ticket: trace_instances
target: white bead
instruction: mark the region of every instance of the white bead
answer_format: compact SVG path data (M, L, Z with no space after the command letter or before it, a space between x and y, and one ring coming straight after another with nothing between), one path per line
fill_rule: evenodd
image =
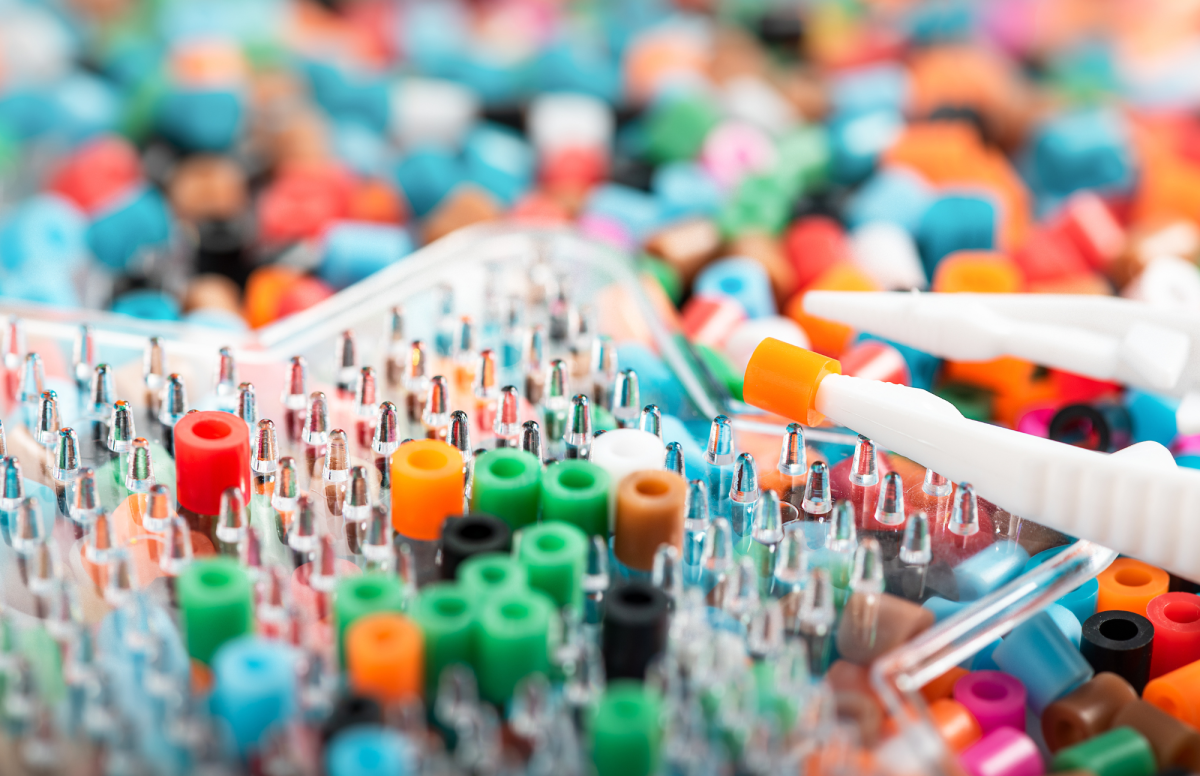
M724 353L739 374L743 373L754 351L763 340L769 337L806 349L811 347L809 339L805 331L792 319L780 316L769 316L744 321L733 330L723 346Z
M458 83L441 79L407 78L400 81L393 87L391 95L391 113L392 133L402 146L409 149L426 144L458 148L480 112L480 101L474 91Z
M858 227L850 236L852 257L855 263L870 275L886 290L905 290L914 288L923 289L929 284L912 236L901 226L888 222L871 222Z
M621 480L630 474L645 470L662 470L665 458L665 443L657 435L637 429L618 429L604 432L595 438L591 446L590 461L606 470L610 476L609 523L611 531L615 522L616 493Z
M0 12L0 69L7 84L44 84L61 78L71 67L74 46L66 27L51 13L34 5L18 3L6 6Z
M611 146L614 129L614 117L611 107L600 99L581 93L559 92L539 95L530 104L527 116L527 126L530 139L540 157L565 148L593 148L606 150Z
M1200 309L1200 271L1195 264L1175 256L1163 255L1152 260L1135 279L1122 290L1122 297L1142 301L1163 309L1194 313Z
M721 104L728 117L754 124L771 135L780 136L798 123L798 117L793 107L775 88L763 80L753 76L740 76L727 81L722 88L720 96Z

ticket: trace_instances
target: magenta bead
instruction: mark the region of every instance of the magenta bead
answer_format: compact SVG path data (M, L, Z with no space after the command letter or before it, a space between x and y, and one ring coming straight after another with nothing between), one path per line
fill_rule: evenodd
M579 219L577 227L584 236L609 245L619 250L628 251L635 247L635 240L626 227L620 222L615 219L600 214L585 214Z
M1189 455L1200 455L1200 435L1178 436L1172 446L1172 451L1176 456Z
M1025 731L1026 710L1026 690L1022 682L1009 674L998 671L977 671L964 676L957 681L953 689L953 697L975 717L985 735L1000 728L1010 728L1019 731Z
M728 190L734 188L746 175L769 169L775 160L775 145L763 131L750 124L734 121L730 121L715 127L706 138L701 154L701 164L721 187Z
M1056 408L1037 408L1026 413L1017 421L1016 430L1028 434L1048 439L1049 431L1049 425L1057 410Z
M1008 727L1002 727L993 731L961 753L959 759L961 766L971 776L1042 776L1045 772L1045 767L1036 743L1028 735Z

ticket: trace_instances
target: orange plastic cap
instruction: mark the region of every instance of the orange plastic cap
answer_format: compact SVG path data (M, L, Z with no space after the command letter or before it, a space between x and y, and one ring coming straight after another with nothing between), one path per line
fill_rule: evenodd
M1015 263L999 252L983 251L961 251L948 256L938 264L933 281L933 291L945 293L971 292L984 293L1016 293L1022 289L1023 281L1020 270Z
M1116 610L1132 612L1146 617L1149 602L1154 598L1169 591L1169 574L1158 568L1131 558L1119 558L1097 577L1099 586L1097 612ZM1200 668L1192 687L1200 691Z
M421 540L435 540L439 538L443 522L448 515L462 514L464 494L463 461L461 453L454 446L439 440L419 440L402 444L392 457L392 513L394 529L405 537Z
M814 407L819 384L828 374L841 374L840 362L773 338L766 338L761 342L752 355L745 372L743 393L746 403L808 425L818 425L824 417Z
M419 627L407 617L393 613L380 613L363 617L352 624L346 635L346 655L349 680L354 692L387 703L421 695L424 679L423 635Z
M1193 727L1200 727L1200 661L1196 661L1150 681L1144 689L1142 699Z

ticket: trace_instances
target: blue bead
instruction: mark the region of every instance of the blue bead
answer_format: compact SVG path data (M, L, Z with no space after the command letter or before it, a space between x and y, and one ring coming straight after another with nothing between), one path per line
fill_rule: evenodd
M533 85L538 92L563 91L581 92L614 104L619 97L621 89L621 76L617 60L586 40L571 39L553 43L542 51L531 72L536 81Z
M533 180L535 169L535 156L531 147L521 136L509 129L494 124L485 124L474 128L467 136L463 151L463 164L468 178L493 193L509 206L529 188Z
M173 321L179 319L181 310L179 303L174 297L161 291L149 289L138 289L126 293L114 300L111 311L145 320Z
M711 263L697 276L693 286L693 293L698 294L729 297L739 302L750 318L759 318L776 315L776 306L769 278L760 263L748 258L734 257Z
M659 202L663 220L668 221L689 216L715 216L721 208L722 194L714 179L700 166L691 162L674 162L657 167L652 177L651 188Z
M967 667L972 671L997 670L1001 670L994 660L994 653L996 649L1003 641L998 639L985 646L968 661L969 665Z
M902 114L896 111L884 109L834 118L829 124L830 175L834 181L846 185L854 185L862 182L873 172L879 155L891 145L903 129L905 123Z
M189 324L233 332L244 332L248 330L248 325L242 316L232 311L215 308L204 308L190 311L182 319Z
M279 642L250 636L229 641L219 649L213 659L214 686L211 703L214 715L226 721L236 752L243 754L253 749L268 731L286 724L296 708L295 652Z
M120 98L108 81L84 73L76 73L62 81L54 88L53 96L57 109L57 118L54 132L67 138L69 142L78 143L94 135L114 130L118 127L122 108Z
M701 479L705 476L706 464L704 457L704 449L679 418L673 415L664 414L661 419L661 425L664 443L679 442L683 451L685 466L685 476L688 480L695 479Z
M891 222L903 227L911 233L916 233L923 215L933 202L935 195L929 184L918 174L906 168L889 168L881 170L865 182L847 202L845 213L848 225L852 228L878 221Z
M1132 436L1134 442L1155 441L1168 447L1178 433L1176 416L1179 400L1172 397L1156 394L1134 388L1130 388L1125 394L1124 403L1130 414L1132 422Z
M414 770L414 753L409 742L394 730L375 725L358 725L344 730L332 739L326 751L326 769L329 776L405 776Z
M856 68L833 77L830 86L830 96L833 112L841 116L851 116L883 109L898 113L904 110L909 87L907 71L897 64L883 64Z
M1098 580L1092 578L1075 589L1059 598L1055 603L1070 611L1077 619L1081 623L1094 614L1098 603ZM1042 551L1033 556L1027 562L1023 571L1028 571L1072 546L1068 544Z
M983 197L966 195L949 195L936 200L924 213L916 236L922 260L928 277L933 277L936 266L947 254L962 250L991 250L995 244L997 225L997 209L992 201Z
M0 124L4 125L20 140L26 140L40 136L54 128L57 121L57 106L48 92L30 89L13 89L0 95Z
M188 90L169 92L161 97L156 113L156 122L159 132L184 150L211 152L220 151L230 148L237 139L243 119L243 107L240 97L234 91L218 90Z
M1132 186L1135 173L1128 133L1123 121L1115 111L1096 109L1058 116L1040 127L1035 134L1024 166L1031 184L1037 191L1052 195L1064 195L1082 189L1091 189L1106 193L1124 192Z
M453 64L451 77L475 90L485 104L494 105L510 103L514 101L526 90L527 82L525 68L477 51L464 51Z
M334 118L345 121L356 121L381 134L387 131L390 120L390 95L387 83L382 79L372 76L361 76L346 73L328 64L310 61L305 68L314 100Z
M467 44L465 31L469 28L469 22L460 6L449 3L417 3L406 8L405 23L401 25L402 47L417 70L426 76L446 78L451 76Z
M1021 546L1011 541L999 541L990 545L961 563L953 570L958 586L959 600L970 601L980 598L993 591L1020 575L1029 556Z
M117 201L95 217L88 230L87 239L92 252L101 263L112 269L123 270L128 264L143 249L165 244L170 236L170 216L165 199L153 188L143 188Z
M640 394L643 404L657 404L664 415L679 415L684 408L682 387L665 363L655 354L646 347L638 343L618 344L618 361L620 368L634 369L638 375Z
M334 224L326 233L324 258L318 270L320 277L339 290L359 281L401 259L413 251L413 241L407 231L398 226L365 222L343 221Z
M29 272L36 275L49 271L56 272L55 283L64 283L63 271L68 271L86 260L88 249L86 237L87 223L85 215L70 201L52 194L34 196L13 210L0 223L0 264L6 272Z
M395 170L395 181L403 191L414 214L424 218L448 193L464 179L464 172L458 158L449 150L433 147L426 147L415 150L400 161Z
M1053 620L1059 629L1068 639L1077 650L1080 646L1082 631L1082 624L1075 614L1062 605L1056 603L1050 605L1044 610Z
M1189 455L1180 455L1175 459L1177 466L1187 468L1196 469L1200 469L1200 455Z
M939 2L928 3L914 7L905 20L910 40L917 44L928 45L964 40L968 38L975 28L976 16L974 5L963 0L943 0Z
M1093 669L1059 628L1052 617L1045 612L1040 612L1008 634L993 654L993 659L1002 670L1021 680L1026 687L1028 706L1039 716L1052 701L1065 695L1092 677Z
M26 273L5 278L0 283L0 297L65 308L79 307L80 303L76 290L69 279L53 274L26 272Z
M375 176L379 171L389 167L392 160L392 150L384 136L356 120L336 121L333 127L333 145L336 156L356 173L365 177Z
M601 185L592 190L585 208L585 213L608 216L622 223L634 238L640 242L659 224L662 214L657 200L648 193L623 185L610 183Z
M955 614L966 607L966 603L955 601L951 601L942 597L934 596L922 603L923 607L929 610L934 614L935 622L939 622Z

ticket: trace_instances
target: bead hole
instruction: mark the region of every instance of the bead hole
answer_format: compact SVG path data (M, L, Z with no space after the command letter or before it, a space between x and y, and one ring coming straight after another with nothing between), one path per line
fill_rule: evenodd
M511 620L522 620L529 616L529 611L528 607L520 603L509 603L502 606L500 611L502 616L506 619Z
M495 534L494 528L486 523L466 523L458 532L460 537L475 542L480 542L490 540Z
M427 471L436 471L446 466L448 459L445 454L435 450L424 449L416 451L409 455L408 460L409 465L416 469Z
M595 484L595 479L594 475L586 471L574 470L567 470L560 475L558 479L559 483L564 487L571 490L582 490L590 488Z
M509 458L502 458L491 463L488 470L495 476L504 479L512 479L520 476L524 473L526 468L523 462Z
M646 479L640 480L636 483L635 490L641 495L649 497L657 497L665 495L668 491L668 487L666 483L659 479Z
M1123 586L1130 587L1140 587L1150 584L1152 580L1150 575L1147 571L1137 568L1128 568L1119 570L1116 574L1114 578L1117 583Z
M230 426L226 423L220 420L204 420L197 423L192 427L192 432L198 437L203 439L214 440L221 439L228 436L231 432Z
M440 615L446 617L455 617L460 616L467 611L467 607L466 602L460 599L452 598L443 598L435 601L434 606L434 610Z
M1102 636L1113 641L1127 641L1136 637L1138 632L1138 626L1133 622L1126 619L1112 619L1102 622L1099 626L1099 631Z
M493 585L501 583L507 579L507 572L504 568L497 566L489 566L482 569L481 574L482 578L488 583Z
M380 586L376 585L363 585L355 588L354 593L356 598L366 601L374 600L380 598L383 592Z
M1173 622L1181 624L1186 624L1195 622L1200 619L1200 605L1182 602L1174 602L1167 605L1164 610L1165 616Z
M1008 695L1008 689L1002 685L994 682L983 681L972 686L972 693L978 698L989 701L998 701L1004 698Z
M619 595L620 599L623 603L632 607L648 607L652 602L652 596L643 590L635 589L627 589L621 591Z
M538 549L547 552L556 552L560 551L564 548L565 544L564 540L559 536L552 534L546 534L536 538L536 545Z
M227 585L230 581L230 575L224 571L218 570L209 570L202 573L200 579L201 583L207 587L221 587Z

